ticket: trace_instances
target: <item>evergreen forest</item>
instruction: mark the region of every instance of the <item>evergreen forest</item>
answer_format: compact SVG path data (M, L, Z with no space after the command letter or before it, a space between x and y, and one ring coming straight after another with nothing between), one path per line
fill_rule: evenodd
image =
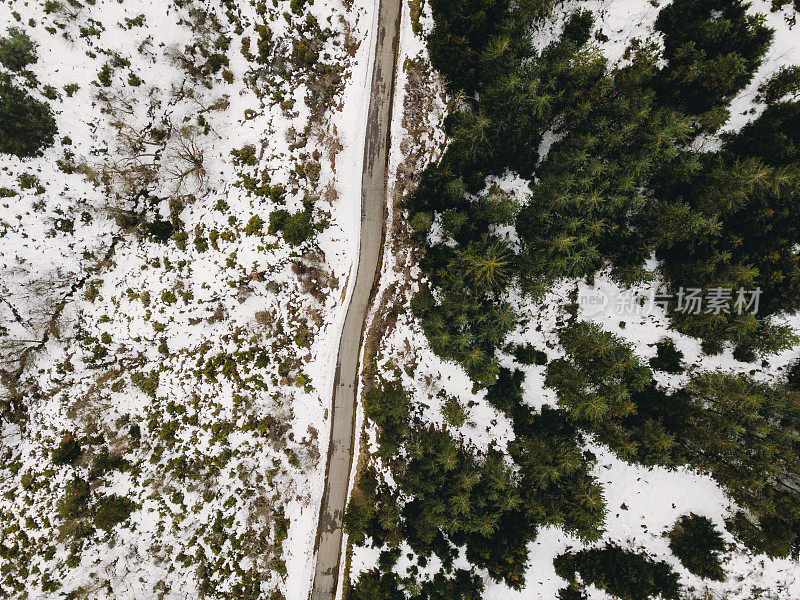
M555 570L569 584L558 593L561 600L584 598L589 583L619 599L688 598L671 564L617 545L600 543L607 506L587 439L605 445L622 460L646 467L687 468L711 477L738 508L725 523L727 533L754 553L798 559L800 550L800 366L768 384L747 373L751 365L798 344L796 333L775 318L800 311L800 67L779 68L757 91L764 110L738 132L718 134L731 117L731 103L752 81L775 37L763 18L742 0L675 0L662 4L654 27L660 41L637 40L614 65L605 58L594 35L594 13L580 8L567 15L556 40L537 45L538 28L560 4L554 0L430 0L434 26L425 38L431 62L457 103L446 119L447 151L420 174L417 188L403 202L426 282L410 306L435 354L464 368L478 393L513 424L514 439L504 448L477 449L445 428L425 423L399 383L385 382L365 396L366 417L377 426L380 462L391 471L390 479L373 467L362 468L344 521L352 542L382 548L378 567L363 573L348 591L349 600L481 599L485 585L477 570L514 589L523 588L531 543L543 527L555 526L581 539L589 548L558 555ZM654 373L683 374L683 355L670 337L662 340L649 363L637 356L629 342L593 323L567 317L555 342L563 354L546 365L545 386L557 396L557 404L534 410L524 402L524 372L500 365L506 337L520 323L509 290L535 306L558 281L592 278L605 269L621 288L661 281L673 299L685 288L761 291L759 311L738 311L736 293L724 297L717 312L686 313L674 299L665 305L672 331L698 340L707 356L731 349L743 372L692 372L678 390L660 387ZM711 581L724 580L722 535L710 520L691 513L680 518L669 533L670 551L690 573ZM405 543L424 564L442 564L432 582L400 577L394 570ZM527 196L522 202L486 178L512 173L530 182ZM544 364L547 355L520 348L513 354L519 364ZM518 244L498 233L512 227ZM464 555L474 569L463 569Z

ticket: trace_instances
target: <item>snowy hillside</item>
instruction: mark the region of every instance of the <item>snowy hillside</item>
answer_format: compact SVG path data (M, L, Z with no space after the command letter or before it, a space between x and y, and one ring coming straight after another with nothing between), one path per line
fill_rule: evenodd
M0 530L0 596L11 598L300 598L308 591L313 570L312 554L324 474L332 369L358 233L359 181L353 177L361 163L372 4L360 2L134 2L50 0L41 2L5 2L0 8L1 35L31 41L36 59L16 70L3 63L14 84L51 108L57 129L53 144L32 157L0 156L2 199L2 415L0 419Z

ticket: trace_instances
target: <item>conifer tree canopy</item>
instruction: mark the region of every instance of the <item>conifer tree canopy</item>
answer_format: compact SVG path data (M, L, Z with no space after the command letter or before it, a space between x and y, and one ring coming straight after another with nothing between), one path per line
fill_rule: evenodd
M35 99L14 84L9 75L0 73L0 153L16 155L21 158L31 157L41 154L42 150L53 145L56 128L55 120L48 105Z

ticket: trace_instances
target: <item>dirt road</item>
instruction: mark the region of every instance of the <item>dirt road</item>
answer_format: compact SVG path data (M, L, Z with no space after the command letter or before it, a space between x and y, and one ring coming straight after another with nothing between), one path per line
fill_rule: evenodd
M341 558L342 520L346 505L354 437L354 422L360 350L366 315L377 270L383 236L384 207L386 198L390 124L401 11L401 0L379 0L380 4L365 146L362 179L361 227L359 259L352 296L346 315L339 347L334 385L331 439L329 449L325 488L320 515L316 564L311 600L334 600Z

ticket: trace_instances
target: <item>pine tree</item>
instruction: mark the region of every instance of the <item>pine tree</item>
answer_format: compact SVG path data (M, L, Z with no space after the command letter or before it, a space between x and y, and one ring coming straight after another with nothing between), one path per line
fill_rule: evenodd
M771 104L788 96L790 100L796 100L800 99L800 66L794 65L789 66L782 66L764 83L758 89L760 99L769 104Z
M12 71L19 72L30 64L37 63L36 48L36 44L29 37L25 31L17 27L7 27L7 37L0 37L0 63L8 69Z
M422 583L420 600L481 600L484 587L481 577L470 571L462 569L456 569L452 577L445 575L441 572L435 574L431 580Z
M484 74L479 71L479 58L490 46L494 37L500 33L504 19L509 17L508 3L501 0L470 0L469 5L451 0L435 0L431 5L435 26L427 41L432 63L445 77L452 92L463 90L469 94L473 93L480 84Z
M652 369L674 374L681 373L686 369L682 364L683 358L683 352L677 349L674 342L671 338L666 338L656 343L657 352L656 356L650 359L649 364Z
M497 290L502 289L509 278L510 273L511 253L503 242L489 238L484 238L481 242L469 244L462 255L463 264L475 286L480 289L491 290Z
M583 423L592 424L627 416L635 410L631 395L644 389L651 379L653 373L633 355L631 347L594 323L577 322L559 331L559 340L569 358L553 360L547 367L545 384L557 391L560 405L568 410L571 418Z
M379 447L379 454L387 460L397 454L398 450L409 430L410 412L410 402L403 389L397 383L385 383L379 388L369 390L364 396L364 406L367 417L375 423L380 430L378 439Z
M744 375L733 375L720 372L710 372L693 377L686 389L692 412L679 440L689 463L709 473L741 507L748 509L756 520L750 520L742 514L732 521L731 526L735 533L753 548L777 556L800 553L800 463L796 450L800 433L800 394L780 385L773 387L756 381Z
M800 101L776 103L768 107L759 118L743 127L739 132L725 136L725 149L739 157L756 157L772 167L778 168L800 163Z
M702 339L709 350L720 351L727 340L737 346L737 356L751 360L760 355L792 346L796 341L787 329L774 326L765 318L782 310L793 312L800 309L800 262L793 249L800 240L800 229L793 216L795 199L800 188L800 165L774 166L767 161L782 160L769 152L781 147L778 143L769 149L745 141L753 139L753 133L745 128L741 135L726 140L726 152L706 155L700 167L681 180L669 169L655 180L654 194L658 200L648 206L641 222L646 234L654 238L664 274L674 296L669 309L673 325L679 331ZM728 290L729 301L723 309L712 312L705 306L699 314L682 310L677 300L680 291L698 287L703 297L713 290ZM740 291L758 294L758 304L748 308L734 305ZM759 120L752 125L758 129L769 126ZM776 127L783 127L784 121L778 118Z
M52 146L57 131L55 121L49 106L33 98L25 91L15 86L8 74L0 73L0 153L11 154L23 158L39 155L46 148Z
M723 539L711 520L705 517L690 513L679 518L669 533L670 548L673 553L689 571L700 577L721 581L725 579L719 555L726 548Z
M660 595L664 599L678 599L681 591L677 576L667 563L654 561L643 555L628 551L611 544L603 547L562 554L555 558L554 564L557 574L577 586L576 575L580 574L581 580L586 584L592 584L623 600L646 600Z
M707 129L712 131L722 124L719 118L709 119L710 113L719 109L724 109L737 93L747 85L760 64L772 40L773 31L765 26L763 15L747 15L748 5L740 0L675 0L661 10L656 21L656 30L664 34L666 67L662 72L658 87L662 98L701 118L705 113Z
M407 600L406 596L399 588L400 583L397 575L393 573L382 573L376 568L360 574L358 580L348 589L348 598L352 600Z

